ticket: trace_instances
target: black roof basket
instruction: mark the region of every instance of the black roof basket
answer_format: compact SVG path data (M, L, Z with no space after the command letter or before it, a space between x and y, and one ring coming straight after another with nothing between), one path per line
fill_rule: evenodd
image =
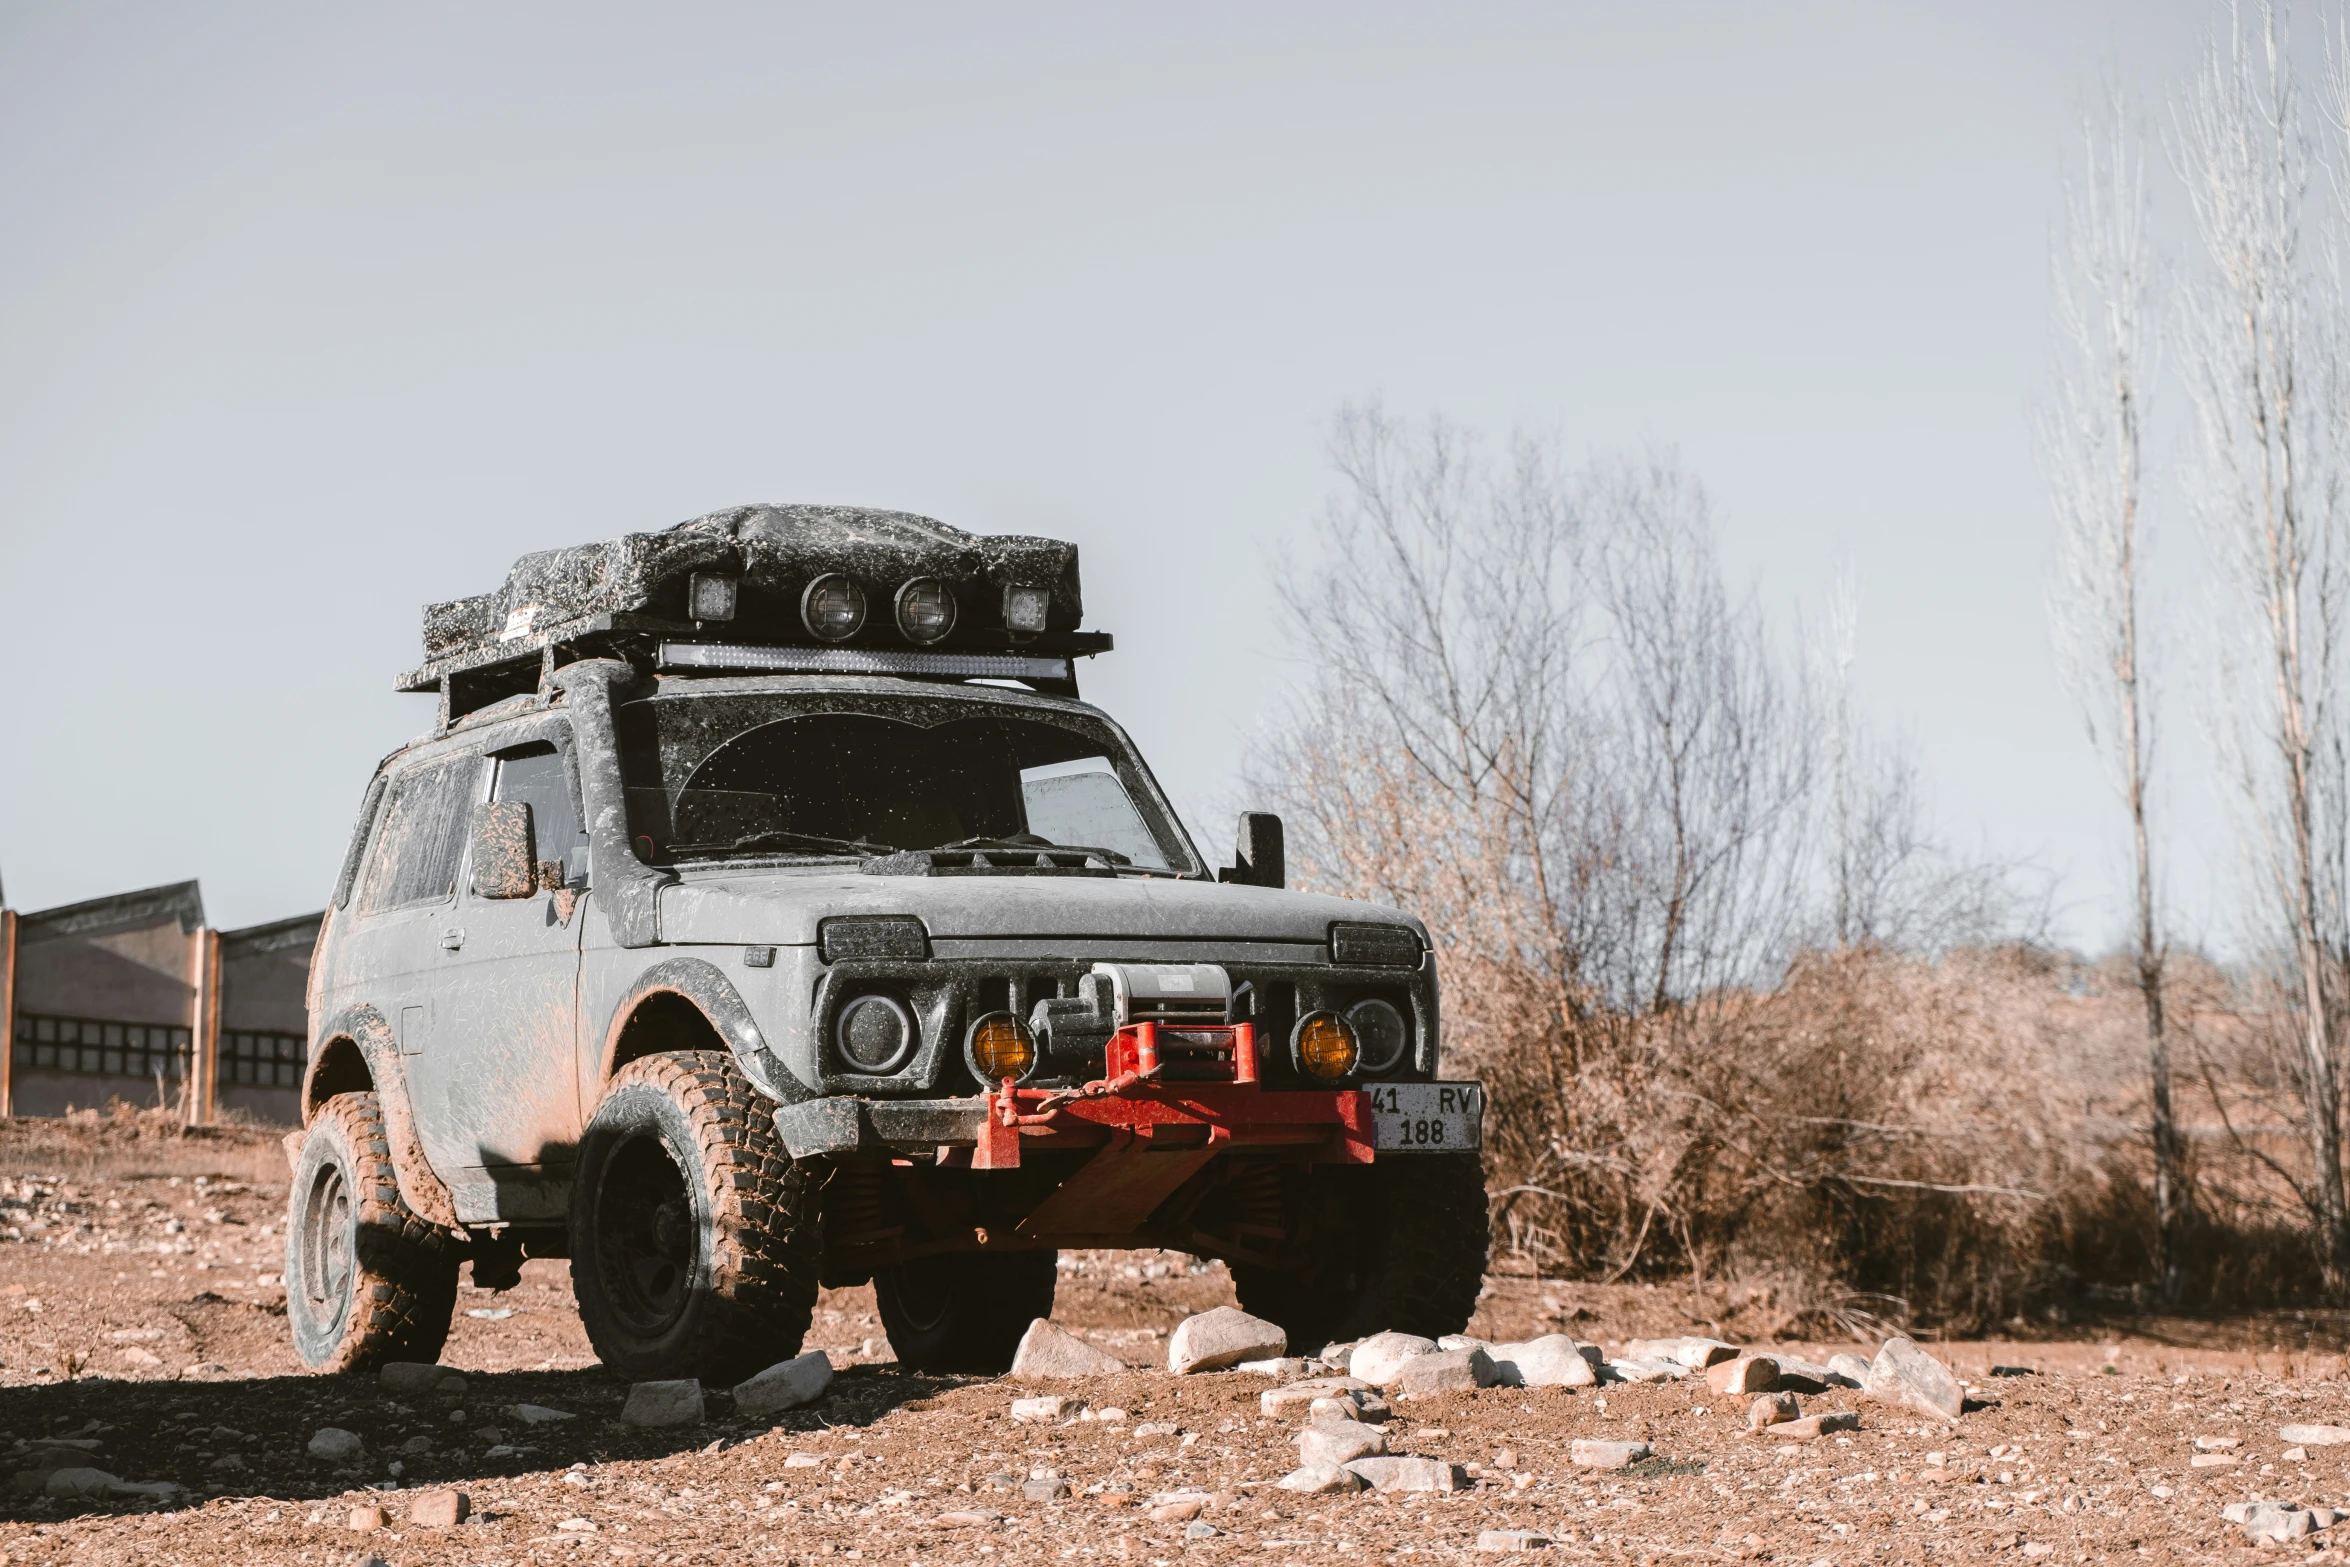
M585 657L620 657L645 669L689 673L826 672L891 674L934 679L1008 678L1057 694L1076 695L1073 659L1110 650L1110 635L1079 630L1083 612L1076 545L1038 537L974 535L918 515L853 507L748 506L710 514L659 532L527 555L516 563L499 592L425 607L424 664L398 678L398 690L440 694L442 724L504 698L540 691L557 668ZM864 602L863 623L843 636L819 637L802 611L813 583L845 577ZM919 583L933 612L926 624L903 613L908 585ZM938 631L939 590L950 595L947 629Z

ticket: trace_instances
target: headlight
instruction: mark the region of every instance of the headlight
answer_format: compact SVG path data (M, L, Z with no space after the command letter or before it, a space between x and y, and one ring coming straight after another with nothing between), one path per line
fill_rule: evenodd
M1347 1011L1346 1017L1356 1036L1360 1052L1360 1068L1365 1074L1376 1075L1390 1071L1401 1062L1409 1044L1409 1031L1401 1012L1388 1001L1374 998L1358 1002Z
M1354 1029L1335 1012L1316 1011L1301 1019L1292 1036L1293 1057L1300 1070L1307 1075L1325 1081L1336 1081L1349 1075L1356 1067L1359 1051Z
M1037 1053L1030 1029L1010 1012L993 1012L978 1018L970 1028L966 1042L966 1065L983 1084L994 1085L1006 1078L1017 1080L1025 1077L1035 1065Z
M863 627L867 608L864 592L855 581L843 574L835 573L817 577L803 593L801 609L803 623L810 634L823 641L836 642L847 640Z
M1006 586L1003 595L1003 613L1006 630L1016 639L1023 639L1040 634L1046 629L1050 606L1050 590L1046 587L1027 585Z
M899 1069L910 1055L919 1036L909 1009L895 997L879 994L865 994L849 1000L838 1012L834 1026L835 1042L842 1058L858 1071L882 1075Z
M895 603L895 616L898 627L909 641L924 645L939 641L951 631L956 619L958 606L951 589L941 580L924 578L906 582L898 592Z

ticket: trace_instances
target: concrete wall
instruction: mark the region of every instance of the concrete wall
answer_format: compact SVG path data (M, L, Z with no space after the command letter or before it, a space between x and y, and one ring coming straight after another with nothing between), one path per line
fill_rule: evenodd
M214 1113L274 1124L295 1125L300 1119L299 1088L307 1050L306 994L309 966L323 916L314 914L220 935L220 1016L214 1075Z
M205 926L198 884L188 882L0 919L0 1037L11 1042L0 1071L0 1110L17 1115L54 1115L120 1101L139 1106L167 1105L204 1120L225 1116L291 1125L298 1119L298 1085L305 1052L307 967L321 917L313 915L225 934Z

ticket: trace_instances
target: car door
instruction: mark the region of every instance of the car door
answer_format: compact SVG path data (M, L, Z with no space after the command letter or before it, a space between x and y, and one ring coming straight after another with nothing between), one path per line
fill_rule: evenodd
M482 758L474 750L442 751L400 766L389 778L362 877L354 895L347 971L353 998L375 1006L391 1029L401 1060L411 1112L421 1132L429 1125L427 1087L436 1051L436 1031L448 1021L447 1007L438 992L443 956L441 941L450 923L472 807L481 787Z
M429 1077L435 1099L427 1148L447 1178L460 1218L470 1221L528 1222L563 1218L581 1119L573 1062L576 1044L581 920L577 908L587 872L587 844L566 725L551 721L492 750L488 799L531 806L534 861L542 865L541 887L525 898L484 897L465 880L440 946L445 1020L437 1032Z

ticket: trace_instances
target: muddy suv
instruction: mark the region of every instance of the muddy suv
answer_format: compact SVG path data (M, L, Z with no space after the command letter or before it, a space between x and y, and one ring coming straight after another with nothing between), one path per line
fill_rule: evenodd
M1126 733L1076 694L1075 660L1111 646L1082 622L1075 548L1053 540L973 536L912 515L839 508L757 506L607 543L524 557L499 593L426 609L426 663L400 686L439 697L433 731L383 762L368 789L311 970L311 1043L288 1224L288 1322L305 1363L329 1371L438 1357L463 1262L479 1286L511 1287L525 1257L565 1257L594 1348L620 1374L730 1379L798 1352L819 1287L871 1282L898 1360L926 1370L1001 1370L1030 1319L1050 1314L1059 1247L1161 1246L1228 1261L1241 1302L1308 1346L1370 1330L1459 1331L1476 1302L1487 1251L1477 1085L1439 1080L1436 970L1422 926L1396 910L1285 890L1280 821L1243 815L1235 865L1213 868L1193 845Z

